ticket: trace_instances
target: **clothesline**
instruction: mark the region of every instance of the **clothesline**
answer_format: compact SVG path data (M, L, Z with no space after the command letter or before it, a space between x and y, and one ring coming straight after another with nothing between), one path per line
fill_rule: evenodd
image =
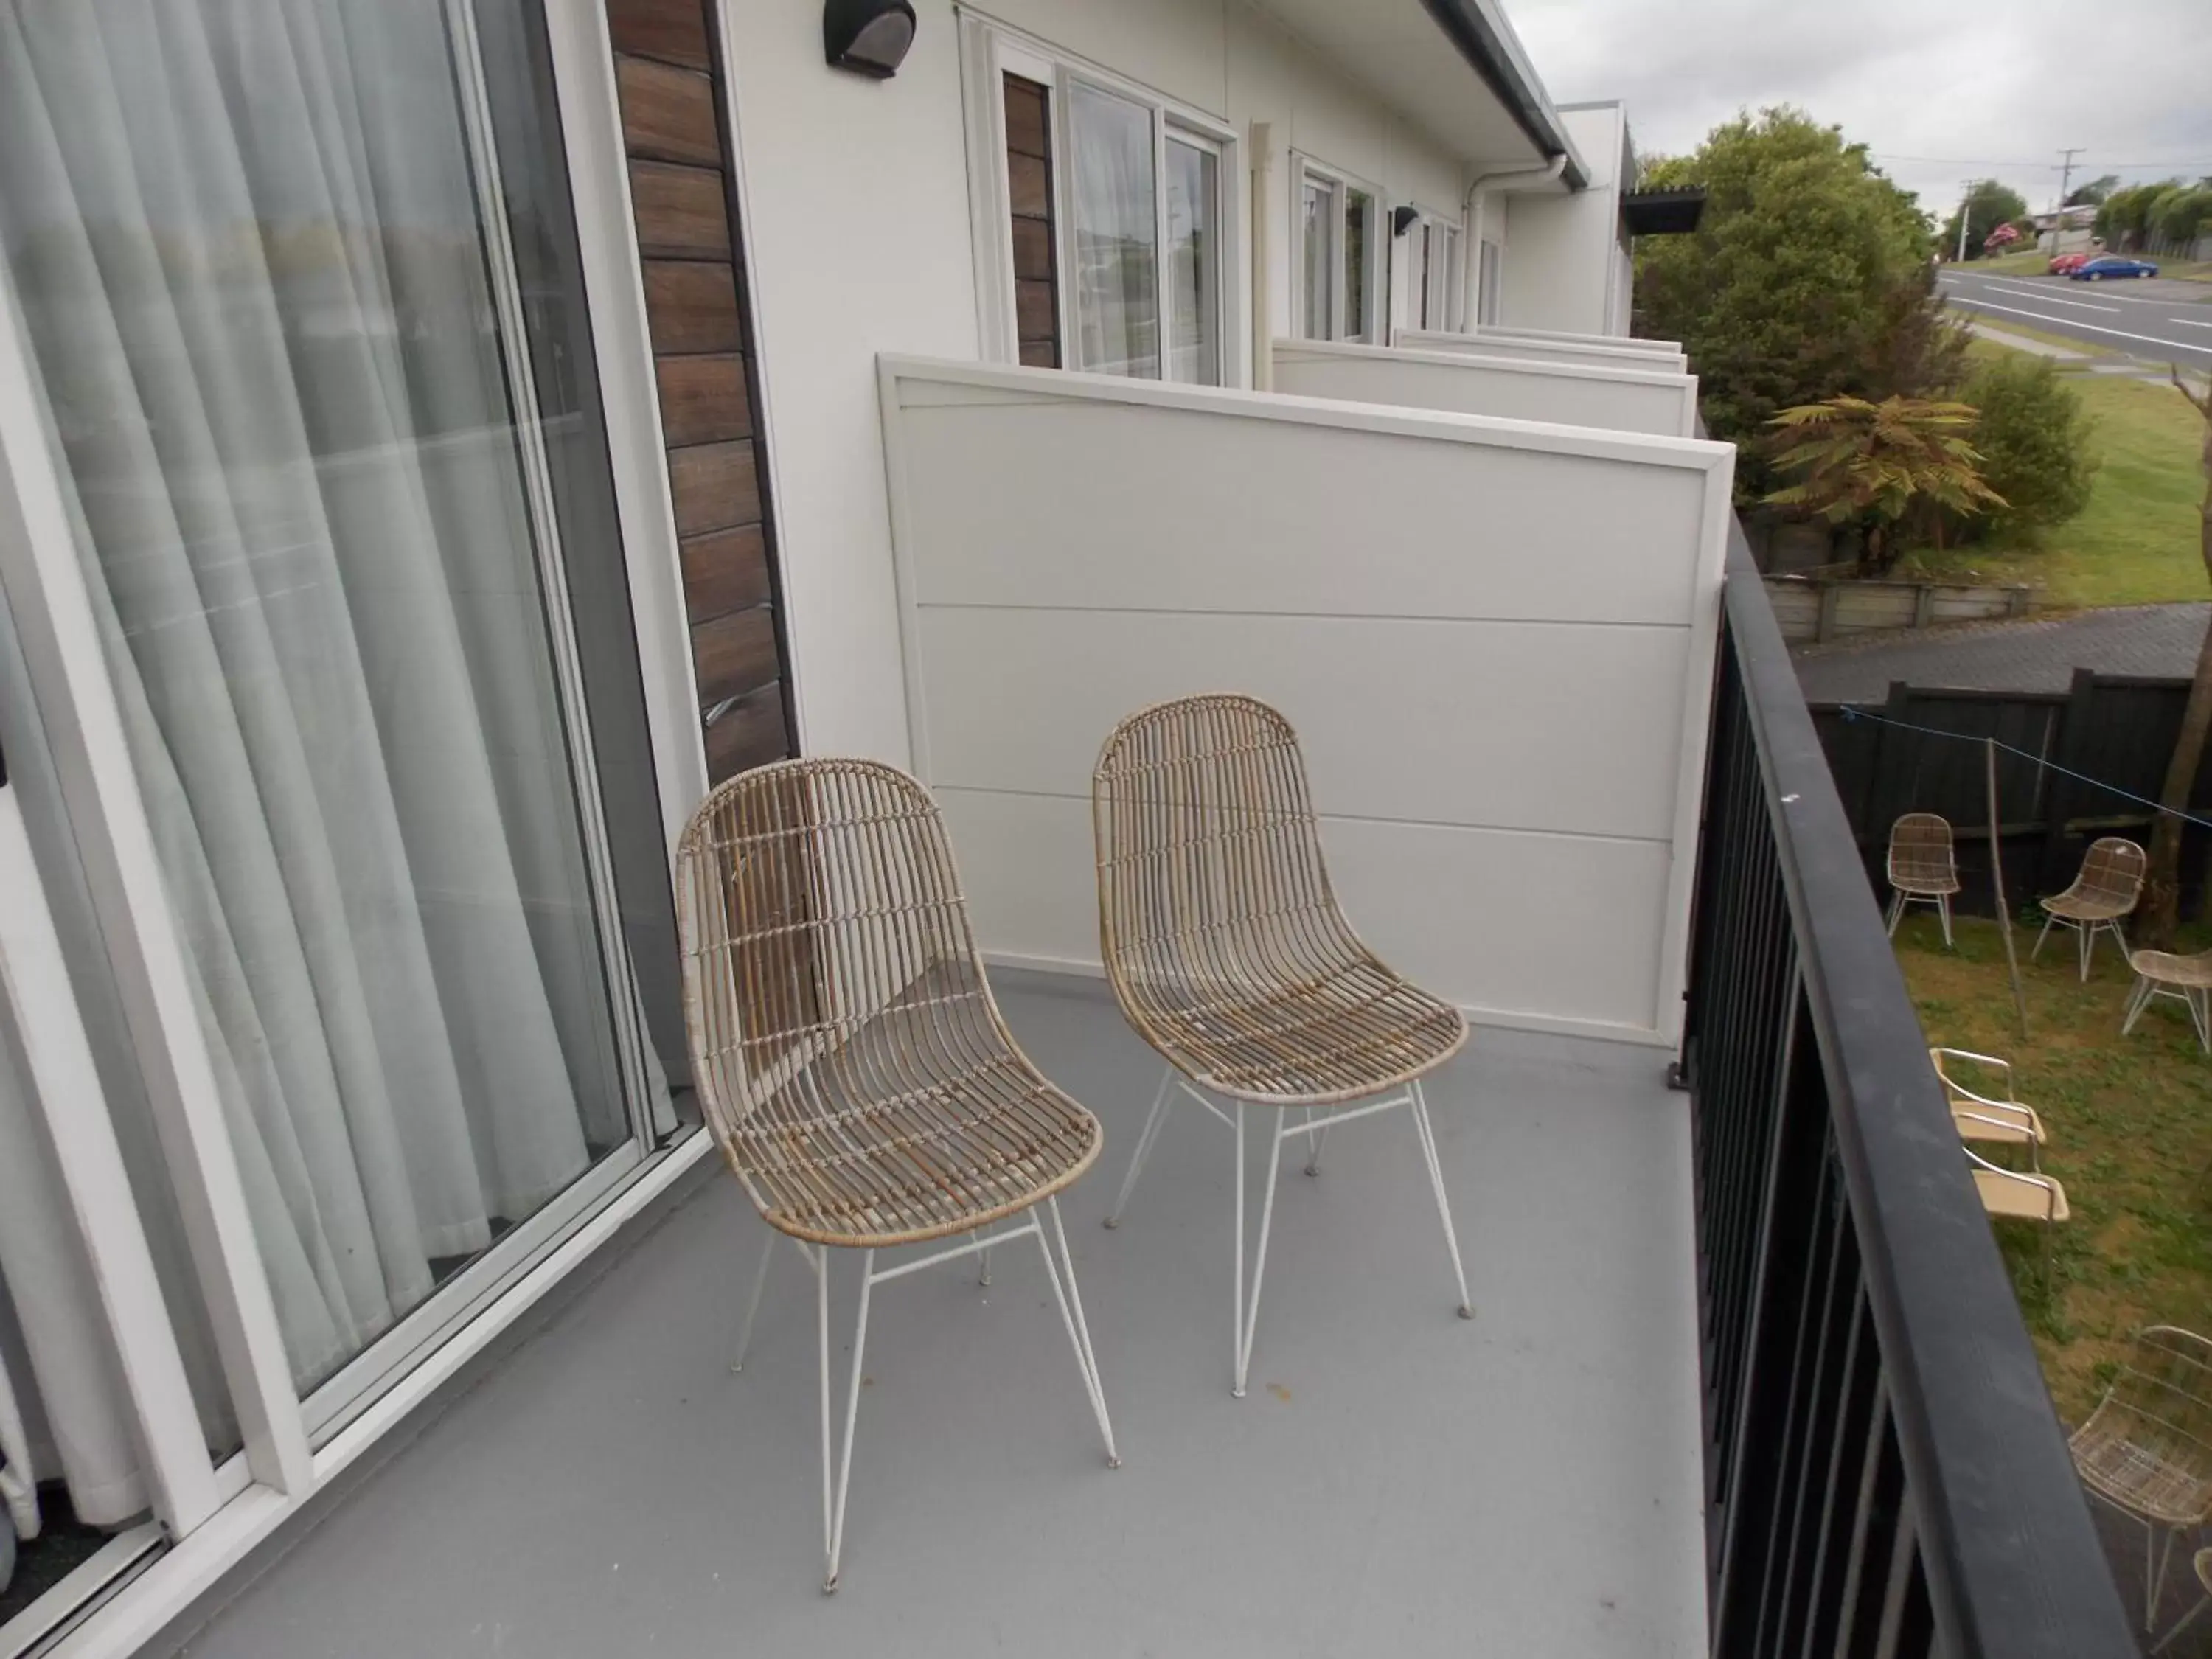
M1999 739L1943 730L1908 722L1850 704L1842 704L1839 710L1845 722L1865 720L1930 736L1949 738L1978 746L1993 743L1997 749L2018 757L2044 769L2103 790L2157 812L2177 817L2185 823L2212 830L2212 821L2176 810L2102 780L2063 766Z

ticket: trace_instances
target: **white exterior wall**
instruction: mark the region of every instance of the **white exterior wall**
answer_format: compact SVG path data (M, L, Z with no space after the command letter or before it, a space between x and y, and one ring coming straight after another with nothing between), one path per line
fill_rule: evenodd
M915 46L896 77L880 83L824 68L820 0L722 0L722 26L730 62L749 282L759 336L766 429L799 725L808 752L864 754L904 764L908 758L875 376L876 355L892 350L974 360L987 356L979 335L957 22L951 0L918 0ZM1001 0L990 15L1044 42L1224 120L1246 136L1255 121L1269 124L1265 283L1271 334L1289 323L1292 149L1376 185L1391 204L1409 200L1456 216L1467 168L1243 0ZM1238 227L1238 283L1252 292L1249 225Z
M1273 387L1282 393L1672 436L1695 435L1696 377L1656 368L1533 362L1516 358L1373 347L1360 344L1285 340L1274 342Z
M1608 104L1565 108L1559 112L1589 171L1590 185L1585 191L1492 195L1486 199L1485 223L1504 222L1502 298L1498 320L1504 325L1613 335L1626 331L1625 274L1618 231L1625 117L1620 105Z

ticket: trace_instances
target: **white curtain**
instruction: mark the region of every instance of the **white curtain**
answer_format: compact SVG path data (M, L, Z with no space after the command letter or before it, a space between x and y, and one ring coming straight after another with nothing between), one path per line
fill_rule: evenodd
M1161 372L1158 255L1159 241L1151 109L1077 82L1069 89L1069 115L1079 368L1156 379Z
M205 1027L295 1377L308 1389L428 1294L441 1261L470 1254L542 1205L629 1133L481 228L441 9L435 0L0 0L0 234L70 495L78 547Z

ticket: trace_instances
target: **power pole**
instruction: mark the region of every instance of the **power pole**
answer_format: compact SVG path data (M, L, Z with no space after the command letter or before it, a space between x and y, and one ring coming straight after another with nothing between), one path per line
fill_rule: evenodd
M2060 150L2063 160L2061 185L2054 212L2051 252L2055 254L2059 251L2065 223L2063 216L2075 158L2086 147L2073 147Z
M1960 234L1955 261L1961 264L1965 261L1970 211L1975 181L1968 180L1962 184L1962 199L1960 215Z

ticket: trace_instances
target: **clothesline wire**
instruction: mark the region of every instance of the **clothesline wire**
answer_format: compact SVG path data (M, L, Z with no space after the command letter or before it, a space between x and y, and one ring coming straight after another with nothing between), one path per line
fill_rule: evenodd
M2092 786L2154 811L2211 830L2212 821L2176 810L2094 776L2063 766L2002 740L1936 728L1903 720L1847 702L1838 707L1845 722L1863 720L1932 736L1981 745L1993 742L1997 749L2027 760L2039 767Z

